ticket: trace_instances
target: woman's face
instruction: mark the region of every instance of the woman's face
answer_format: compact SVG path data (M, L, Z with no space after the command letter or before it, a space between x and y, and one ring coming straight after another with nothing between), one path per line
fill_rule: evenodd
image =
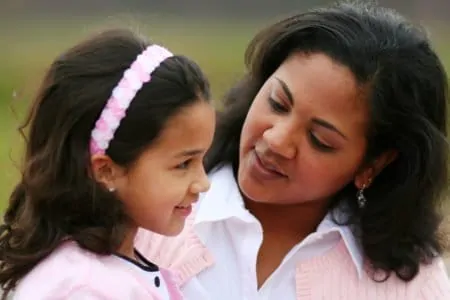
M241 189L245 196L254 201L269 203L289 204L308 203L327 200L354 179L357 186L361 186L361 169L366 147L366 132L368 117L368 111L363 88L359 86L350 70L324 54L316 53L311 54L295 53L288 57L265 83L256 96L246 118L241 135L240 146L238 180Z

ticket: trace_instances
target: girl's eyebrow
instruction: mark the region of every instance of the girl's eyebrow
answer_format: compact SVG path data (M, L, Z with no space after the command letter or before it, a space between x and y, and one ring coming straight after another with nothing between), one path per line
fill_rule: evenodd
M204 153L206 151L203 149L194 149L190 150L186 150L181 152L176 155L178 157L188 157L193 156Z

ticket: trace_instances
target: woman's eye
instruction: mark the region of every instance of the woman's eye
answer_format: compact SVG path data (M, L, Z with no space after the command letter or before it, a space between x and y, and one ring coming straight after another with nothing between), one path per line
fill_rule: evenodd
M279 113L284 113L288 112L288 108L283 105L271 97L269 97L268 100L270 106L273 111Z
M336 149L335 148L324 143L319 140L312 132L309 133L310 139L314 147L321 151L326 152L332 152Z

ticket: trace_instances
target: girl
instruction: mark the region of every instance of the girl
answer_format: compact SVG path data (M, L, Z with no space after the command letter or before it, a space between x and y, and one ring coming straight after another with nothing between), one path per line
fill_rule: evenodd
M269 300L335 299L443 300L450 300L450 284L440 257L444 247L438 233L440 221L438 207L447 187L448 147L446 138L447 122L447 78L443 67L425 34L393 11L370 5L345 3L304 13L282 20L260 32L250 44L246 57L248 73L229 95L217 124L216 137L206 159L212 188L203 195L182 234L172 240L143 230L137 237L138 246L145 255L163 265L178 271L183 293L190 300L264 299Z
M210 95L208 82L198 66L186 57L174 55L161 46L151 45L127 30L107 30L75 46L53 62L43 82L24 127L28 129L25 159L21 179L11 196L0 233L0 282L5 291L4 298L15 288L14 299L180 299L180 295L170 275L142 256L133 246L134 237L139 226L164 235L176 235L181 231L195 201L200 193L208 189L209 184L202 165L203 156L211 143L214 129L214 112L209 103Z

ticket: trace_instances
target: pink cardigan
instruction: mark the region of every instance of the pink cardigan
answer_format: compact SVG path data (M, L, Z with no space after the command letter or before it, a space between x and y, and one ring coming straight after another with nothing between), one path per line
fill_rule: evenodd
M122 300L126 299L141 300L160 300L157 292L147 277L140 270L129 267L117 257L96 255L80 248L73 242L67 242L39 264L26 276L20 281L13 295L13 300L66 300L74 299L95 300ZM181 300L182 297L171 276L167 271L160 269L161 273L166 281L172 300Z
M405 283L393 275L387 281L380 283L375 282L366 274L361 278L359 278L343 241L324 255L304 261L298 264L295 278L296 284L296 294L298 300L334 300L382 300L450 300L450 283L441 259L436 259L432 264L421 267L420 274L410 282ZM177 282L181 286L201 272L216 263L209 251L201 242L192 229L192 224L195 216L191 214L183 232L178 237L166 237L143 230L139 232L136 241L136 246L139 251L150 260L163 267L168 268L175 272Z

